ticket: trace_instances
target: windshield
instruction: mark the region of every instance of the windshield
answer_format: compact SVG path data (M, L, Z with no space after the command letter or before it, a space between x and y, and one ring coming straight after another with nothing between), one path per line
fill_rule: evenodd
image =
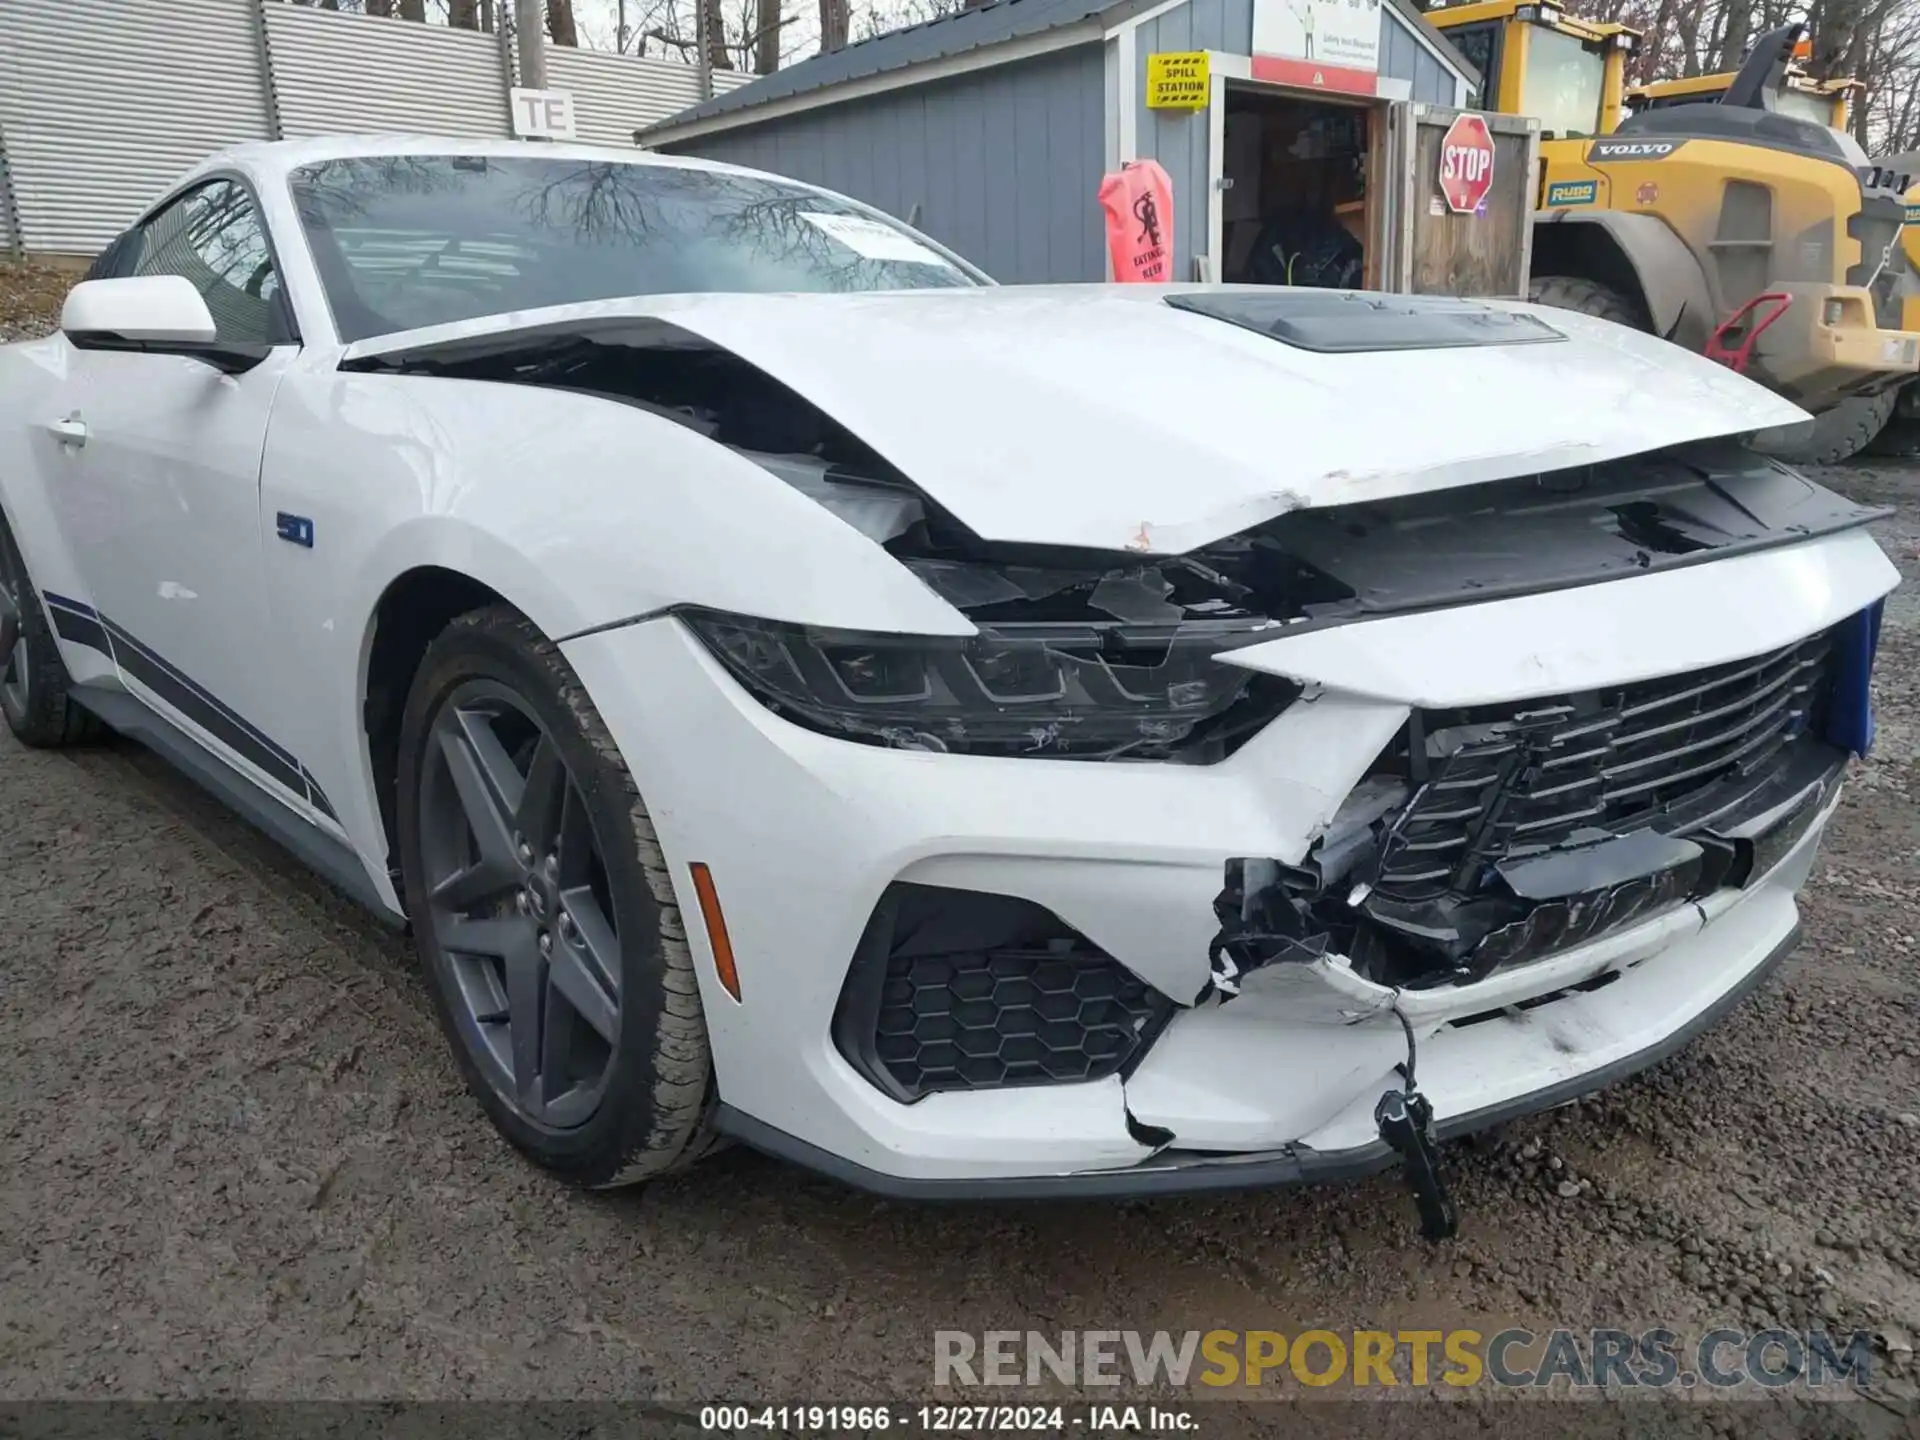
M1777 98L1777 113L1812 122L1823 127L1832 128L1834 105L1830 98L1783 87Z
M1521 112L1539 119L1543 135L1588 136L1598 132L1606 62L1602 54L1588 48L1585 42L1543 26L1533 26L1528 36L1528 51Z
M555 158L410 155L336 159L295 170L290 178L295 203L343 341L523 309L638 295L696 292L859 291L970 286L990 282L927 240L875 211L773 179L662 165Z

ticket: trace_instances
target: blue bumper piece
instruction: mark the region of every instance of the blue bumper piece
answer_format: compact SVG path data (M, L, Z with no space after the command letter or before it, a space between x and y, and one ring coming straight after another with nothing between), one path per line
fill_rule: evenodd
M1834 630L1834 684L1823 739L1863 757L1870 751L1875 733L1869 682L1877 650L1885 599L1881 600L1842 621Z

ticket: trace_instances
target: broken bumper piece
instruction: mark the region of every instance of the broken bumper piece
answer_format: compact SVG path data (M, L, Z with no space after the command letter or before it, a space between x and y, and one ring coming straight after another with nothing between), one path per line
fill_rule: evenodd
M1400 1157L1378 1136L1332 1149L1299 1142L1270 1150L1229 1153L1166 1149L1146 1161L1116 1170L956 1179L905 1177L874 1169L801 1140L723 1104L716 1121L724 1132L762 1152L881 1196L919 1201L962 1200L1104 1199L1245 1191L1307 1183L1348 1181L1388 1170L1400 1164ZM1797 922L1729 987L1680 1025L1640 1048L1625 1051L1586 1070L1471 1110L1437 1115L1432 1130L1441 1141L1468 1135L1567 1103L1627 1079L1672 1056L1714 1025L1768 979L1799 943ZM1455 1075L1470 1059L1448 1054L1447 1069ZM1423 1089L1437 1089L1430 1072L1423 1079Z

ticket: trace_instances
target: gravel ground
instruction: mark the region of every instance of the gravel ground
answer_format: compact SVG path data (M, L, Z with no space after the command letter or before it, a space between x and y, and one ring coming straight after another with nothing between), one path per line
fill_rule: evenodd
M933 1330L1447 1325L1808 1326L1874 1330L1893 1400L1823 1411L1827 1434L1911 1434L1912 1337L1920 1328L1920 893L1919 755L1920 588L1892 600L1879 668L1880 748L1852 783L1806 901L1806 941L1778 979L1672 1062L1599 1096L1449 1152L1465 1233L1438 1250L1419 1242L1398 1180L1236 1197L1126 1204L930 1208L879 1202L736 1150L648 1191L583 1199L520 1164L460 1089L407 947L135 746L34 754L0 738L0 928L9 938L0 1021L0 1397L444 1397L647 1399L675 1405L741 1397L888 1398L927 1393ZM1861 467L1821 475L1852 497L1898 507L1877 533L1911 580L1920 559L1920 470ZM60 284L0 270L0 338L41 327ZM1658 1432L1729 1433L1727 1418L1694 1406L1664 1415ZM1517 1407L1469 1403L1484 1430Z

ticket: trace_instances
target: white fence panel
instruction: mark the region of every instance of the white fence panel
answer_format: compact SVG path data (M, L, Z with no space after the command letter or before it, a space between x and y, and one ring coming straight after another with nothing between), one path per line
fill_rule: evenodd
M506 75L500 40L497 36L399 20L271 3L265 5L268 54L283 133L288 137L370 132L505 138L510 133Z
M261 0L0 0L0 249L85 256L96 253L192 166L214 151L253 139L375 132L500 138L509 134L510 62L499 36ZM698 101L694 67L663 60L549 47L549 84L574 92L581 139L630 147L633 133ZM749 82L753 77L718 71L713 77L716 94Z
M270 136L268 103L260 61L256 0L57 0L0 0L0 124L23 245L31 251L95 254L181 174L215 148Z
M700 101L697 71L692 65L659 59L547 46L548 85L573 93L577 138L590 143L631 146L633 133L662 120ZM756 78L718 70L714 75L714 93L723 93Z

